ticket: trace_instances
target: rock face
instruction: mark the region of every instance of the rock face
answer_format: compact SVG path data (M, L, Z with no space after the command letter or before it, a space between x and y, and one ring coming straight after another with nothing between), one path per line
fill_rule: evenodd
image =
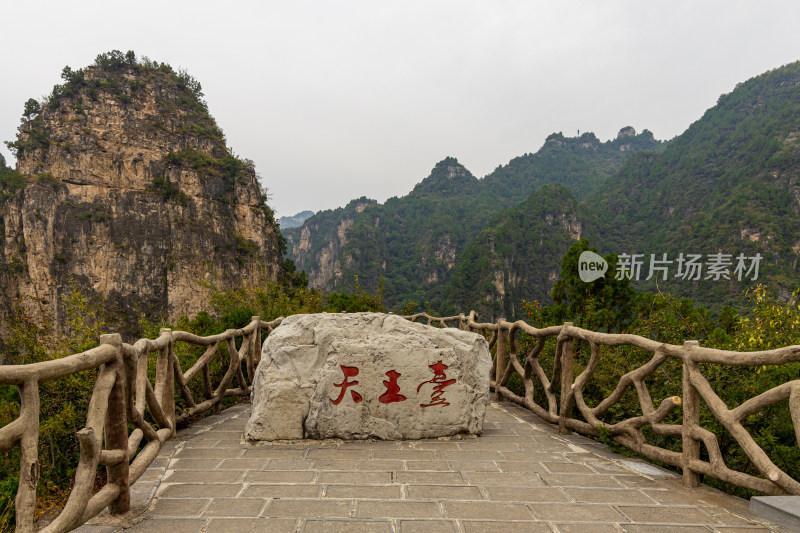
M580 211L578 202L566 188L555 185L545 185L539 192L531 194L526 201L496 217L464 250L458 259L455 273L449 283L447 294L456 309L475 309L483 320L493 321L500 317L516 317L524 314L523 301L550 302L550 293L561 269L561 259L574 241L580 238L585 224L585 217ZM536 258L536 261L520 261L519 257Z
M350 264L349 260L341 261L340 257L350 241L347 234L352 227L354 221L368 206L376 204L375 200L363 197L351 201L345 208L338 208L332 211L323 211L311 216L296 227L282 226L287 242L287 247L299 270L307 272L310 287L332 289L342 280L343 272Z
M265 340L254 383L252 415L245 428L245 438L250 441L311 438L378 439L419 439L452 435L481 433L489 394L491 360L485 339L478 334L451 329L441 329L407 321L398 316L377 313L327 314L291 315Z
M45 103L28 102L16 142L10 146L17 151L17 169L25 178L24 185L11 189L3 183L2 220L3 257L0 263L0 313L6 316L15 297L36 317L40 299L45 299L44 309L58 325L64 322L61 296L71 285L109 299L104 307L118 309L135 323L137 313L173 318L209 309L207 283L217 279L221 288L253 284L265 278L274 280L282 271L279 233L250 161L238 159L227 148L223 134L209 114L198 83L187 74L174 72L169 66L113 53L101 55L93 66L61 74L66 83L56 87Z

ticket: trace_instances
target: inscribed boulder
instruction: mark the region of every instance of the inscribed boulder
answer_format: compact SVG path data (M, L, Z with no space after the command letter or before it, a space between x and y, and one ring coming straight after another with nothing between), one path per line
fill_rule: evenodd
M248 441L310 438L378 439L415 439L481 433L489 394L490 356L486 340L480 335L451 328L436 328L408 321L396 315L376 313L322 314L291 315L265 339L254 383L252 415L246 426L245 436Z

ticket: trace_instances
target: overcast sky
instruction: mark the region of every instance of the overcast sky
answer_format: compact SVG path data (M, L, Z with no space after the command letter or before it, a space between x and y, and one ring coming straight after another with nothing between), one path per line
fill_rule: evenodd
M65 64L78 69L91 63L97 54L118 48L186 69L201 82L210 109L236 154L254 160L279 216L338 207L362 195L380 200L405 194L445 156L455 157L480 178L517 155L539 150L547 134L593 131L602 140L613 138L621 127L648 128L661 140L677 136L739 82L800 58L799 1L642 1L470 1L402 0L211 2L144 1L130 2L49 1L45 2L0 0L0 140L13 140L25 100L48 95ZM2 145L0 151L11 162L10 152Z

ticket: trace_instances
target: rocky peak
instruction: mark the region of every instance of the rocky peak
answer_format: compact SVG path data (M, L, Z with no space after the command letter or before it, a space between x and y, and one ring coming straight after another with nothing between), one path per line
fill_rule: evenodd
M222 185L233 188L238 174L253 173L252 165L233 156L226 147L223 134L208 111L199 82L187 74L175 72L170 66L113 52L100 55L93 66L74 71L67 67L61 72L65 83L54 88L50 96L37 107L29 101L17 141L9 145L17 151L18 171L26 175L48 173L57 179L70 183L142 190L164 188L165 174L186 178L186 183L171 186L186 189L185 194L212 193ZM201 170L204 178L219 178L230 183L198 182L172 171L183 166Z
M478 181L455 157L447 157L433 167L430 175L416 185L411 194L426 196L432 194L442 194L448 196L467 194L477 192Z
M436 164L430 175L440 175L449 179L468 176L471 176L470 172L454 157L447 157Z
M362 213L365 209L371 205L376 205L377 201L363 197L356 200L351 201L348 205L346 209L354 209L356 213Z
M71 283L112 299L116 305L131 312L133 307L172 317L207 310L207 283L214 277L222 287L256 281L261 275L273 279L282 271L279 232L251 162L232 155L203 98L200 83L185 72L175 72L170 66L116 51L98 56L94 64L81 70L63 69L63 84L56 86L43 103L28 100L16 141L8 145L17 155L17 170L26 178L23 188L9 193L3 207L6 266L13 260L26 266L15 274L0 266L4 313L12 297L48 294L52 316L60 323L59 295ZM25 242L25 246L8 247L9 241Z
M555 148L578 149L584 149L597 150L601 144L600 140L591 132L585 132L577 137L565 137L562 132L550 134L545 141L545 146L551 149Z

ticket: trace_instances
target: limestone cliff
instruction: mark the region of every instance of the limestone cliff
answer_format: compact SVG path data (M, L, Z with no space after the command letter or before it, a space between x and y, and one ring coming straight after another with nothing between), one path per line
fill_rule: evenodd
M3 259L0 269L3 319L7 316L14 298L33 308L31 297L46 300L45 308L60 325L64 323L60 297L71 284L108 298L108 303L133 321L137 312L171 319L209 309L207 283L215 280L221 287L235 287L277 277L282 271L280 235L251 162L232 156L218 127L209 114L198 83L185 73L177 73L169 66L114 52L99 56L94 65L77 71L64 68L64 84L56 87L44 104L28 101L16 142L9 144L17 153L17 171L25 177L22 183L5 187L2 214Z
M475 309L483 320L495 320L501 316L511 320L525 317L523 301L537 301L543 304L550 303L550 292L559 276L562 258L572 243L581 238L584 224L578 203L567 188L556 185L547 185L531 194L527 200L515 208L506 210L483 229L458 257L446 294L456 309Z
M314 215L304 222L302 226L288 228L284 231L288 244L288 248L292 251L291 256L299 270L303 270L307 273L310 286L327 290L339 288L338 284L351 281L351 279L343 279L343 271L350 265L351 259L344 257L343 251L350 241L348 233L353 226L354 220L360 216L368 206L376 204L374 200L363 197L352 201L345 207L330 211L322 211Z

